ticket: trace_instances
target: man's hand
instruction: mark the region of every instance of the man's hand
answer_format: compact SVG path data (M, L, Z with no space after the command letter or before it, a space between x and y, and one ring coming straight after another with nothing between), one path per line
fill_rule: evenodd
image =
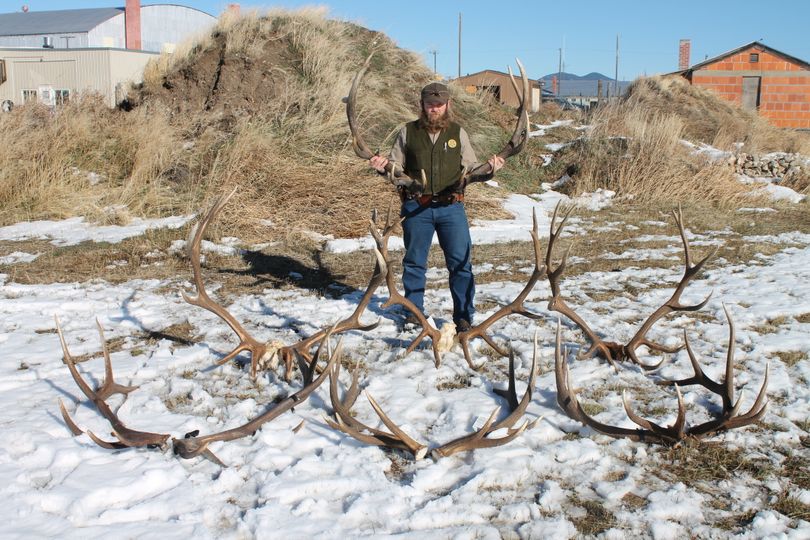
M504 166L505 160L497 155L494 155L487 161L492 169L492 173L494 174Z
M369 163L371 167L377 171L378 173L383 174L386 172L385 167L388 165L389 161L386 157L379 155L374 155L369 159Z

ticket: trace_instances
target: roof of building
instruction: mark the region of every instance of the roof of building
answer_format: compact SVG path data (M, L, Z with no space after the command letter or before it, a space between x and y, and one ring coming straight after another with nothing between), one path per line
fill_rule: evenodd
M694 65L685 70L681 70L674 72L679 74L686 73L697 70L705 66L716 62L722 59L739 53L745 50L755 46L762 50L784 58L794 63L801 65L806 69L810 69L810 64L806 61L777 50L759 41L754 41L746 44Z
M509 78L509 74L498 70L486 69L488 70L484 70L462 76L455 80L464 82L464 78L465 79L482 75L493 75L499 77ZM535 87L539 85L539 82L535 79L530 78L529 82L532 87ZM518 78L520 73L516 74L512 73Z
M124 12L124 8L91 8L87 9L62 10L34 12L20 12L0 14L0 36L31 35L72 32L88 32L103 22Z
M95 8L43 11L4 13L0 14L0 36L33 35L78 32L76 33L88 32L105 21L125 12L125 7L109 7L107 8ZM213 18L210 14L195 8L184 6L179 6L189 10L198 11ZM153 8L163 5L173 5L171 4L142 5L142 9Z
M564 97L598 97L598 81L594 80L563 80L559 82L559 96ZM611 79L602 81L602 96L614 95L614 81ZM620 95L624 94L632 81L618 81L618 90ZM546 81L545 88L550 88L551 83Z

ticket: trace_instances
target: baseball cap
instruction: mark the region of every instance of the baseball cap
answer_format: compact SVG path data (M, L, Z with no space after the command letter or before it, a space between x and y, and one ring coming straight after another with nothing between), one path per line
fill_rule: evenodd
M447 86L438 82L433 82L424 87L421 92L421 98L424 103L429 104L445 104L448 102L450 95Z

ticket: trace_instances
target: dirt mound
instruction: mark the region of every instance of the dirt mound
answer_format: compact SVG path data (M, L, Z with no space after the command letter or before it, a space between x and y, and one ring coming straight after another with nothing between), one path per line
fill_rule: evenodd
M143 84L131 91L127 107L132 110L144 109L167 115L183 146L192 149L175 157L176 163L160 174L180 192L199 191L200 181L206 194L239 185L240 191L229 220L242 230L253 222L254 231L266 237L269 231L255 226L273 211L272 221L280 225L268 235L289 237L304 229L337 236L363 235L370 209L388 206L393 188L373 173L352 152L344 102L352 80L370 53L374 54L358 100L358 119L362 133L371 147L386 149L400 125L416 116L420 88L435 77L419 56L396 46L387 36L353 24L326 18L323 10L304 10L295 12L282 11L223 19L208 36L183 50L152 62L145 71ZM473 143L484 153L505 140L503 128L493 120L491 103L457 92L456 111L473 136ZM483 201L472 207L491 214L496 204Z
M142 90L135 100L139 103L147 102L166 106L174 115L198 115L207 113L215 115L251 115L260 113L267 102L274 99L287 84L288 75L277 67L289 64L289 59L285 57L285 48L281 43L268 41L263 44L260 55L254 57L227 53L227 37L220 32L212 36L213 42L211 47L196 54L191 62L181 68L166 73L160 86Z

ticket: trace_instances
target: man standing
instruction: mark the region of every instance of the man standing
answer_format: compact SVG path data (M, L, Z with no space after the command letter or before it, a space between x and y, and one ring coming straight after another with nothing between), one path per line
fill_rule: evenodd
M401 189L403 225L405 252L402 279L406 297L424 314L424 295L428 255L434 231L444 254L453 304L453 320L459 333L470 329L474 313L474 279L471 262L471 241L468 223L464 207L464 188L463 173L479 166L466 131L453 121L448 87L435 81L422 88L420 118L402 127L388 157L377 155L370 158L369 163L379 174L385 174L389 161L413 179L425 178L425 183L420 193ZM494 155L488 162L491 170L490 177L504 165L504 159Z

